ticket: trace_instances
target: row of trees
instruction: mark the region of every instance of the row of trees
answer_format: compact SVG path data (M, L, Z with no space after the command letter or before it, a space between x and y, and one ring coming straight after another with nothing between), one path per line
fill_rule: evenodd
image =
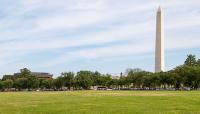
M76 73L72 72L65 72L61 73L61 75L54 79L42 80L39 79L35 76L31 76L31 71L25 68L20 70L21 73L17 76L7 75L3 76L2 80L0 82L0 90L11 90L11 88L14 88L14 90L20 90L24 89L29 90L35 90L39 89L44 90L62 90L66 88L69 90L84 89L90 89L91 87L98 86L110 88L120 89L121 88L141 88L139 89L150 88L148 89L162 88L164 89L169 88L180 89L185 87L193 89L197 89L200 88L200 59L197 60L194 55L188 55L187 59L186 59L184 64L175 68L172 70L165 72L154 73L140 70L141 69L128 69L126 72L126 76L121 75L119 79L114 79L108 74L102 74L96 71L95 72L89 71L80 71Z
M31 75L31 71L26 68L20 70L20 74L16 76L10 75L4 75L1 81L0 82L0 90L6 90L10 91L11 89L18 90L35 90L39 89L46 90L63 90L63 88L68 88L69 90L74 89L90 89L91 86L101 85L102 86L107 86L107 82L111 80L111 75L106 74L106 75L101 74L98 72L84 71L80 71L75 74L76 73L71 72L67 72L61 73L61 75L54 79L39 79L35 76Z

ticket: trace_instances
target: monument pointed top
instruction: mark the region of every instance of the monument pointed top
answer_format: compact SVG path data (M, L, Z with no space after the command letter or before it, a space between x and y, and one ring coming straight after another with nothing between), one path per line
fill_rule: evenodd
M160 5L158 8L158 12L162 12L162 9Z

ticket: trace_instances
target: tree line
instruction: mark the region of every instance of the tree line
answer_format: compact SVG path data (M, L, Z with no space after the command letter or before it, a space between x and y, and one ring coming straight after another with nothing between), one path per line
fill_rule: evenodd
M197 90L200 86L200 59L196 59L195 55L188 55L183 65L178 66L170 71L164 72L154 73L145 71L138 69L128 69L126 72L126 76L122 75L118 79L113 77L109 74L102 74L96 70L95 72L89 71L80 71L76 73L72 72L65 72L61 73L61 75L54 79L42 80L44 79L39 79L35 76L31 75L31 71L26 68L20 70L20 74L16 76L10 75L4 75L0 82L0 91L9 91L14 90L12 91L31 90L29 91L41 89L42 90L87 90L92 88L90 87L100 87L116 89L146 89L150 90L161 89L167 89L180 90L186 88L192 89L193 90Z

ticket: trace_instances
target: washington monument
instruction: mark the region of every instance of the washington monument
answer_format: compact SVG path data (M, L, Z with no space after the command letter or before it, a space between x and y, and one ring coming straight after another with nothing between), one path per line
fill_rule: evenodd
M155 72L159 72L164 71L164 27L163 16L163 12L160 6L157 11L156 24L156 39L155 54Z

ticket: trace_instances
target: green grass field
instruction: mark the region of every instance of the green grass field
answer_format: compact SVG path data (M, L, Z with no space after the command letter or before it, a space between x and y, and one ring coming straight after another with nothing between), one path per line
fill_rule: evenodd
M5 93L7 92L0 93L0 114L200 114L200 91L77 91L73 92L11 92Z

